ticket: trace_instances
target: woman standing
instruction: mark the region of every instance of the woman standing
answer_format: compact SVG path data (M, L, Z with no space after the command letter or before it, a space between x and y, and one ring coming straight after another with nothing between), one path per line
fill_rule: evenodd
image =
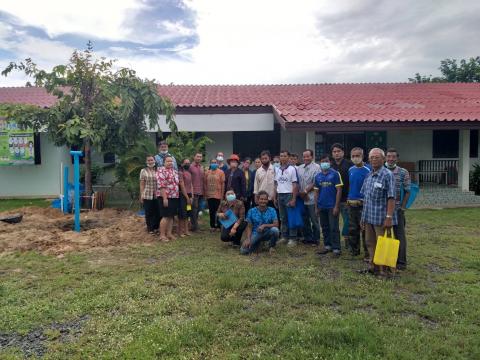
M204 193L208 203L210 220L210 227L212 232L221 227L216 220L216 213L219 206L220 202L223 197L225 181L225 173L218 168L218 164L216 159L212 159L210 163L210 168L206 171L205 176L204 187L205 185Z
M140 201L143 205L145 213L145 218L147 227L147 231L151 234L158 232L160 219L158 199L157 198L157 189L156 166L154 155L147 155L146 160L146 167L141 170L140 175Z
M174 169L173 164L173 159L170 155L164 158L164 167L158 168L156 174L157 178L160 213L161 218L160 225L160 240L165 241L174 240L175 238L172 232L174 217L178 214L179 204L179 178L177 170Z
M221 240L225 242L231 241L234 245L240 245L242 236L247 224L245 221L245 208L244 203L240 200L236 199L236 196L233 190L228 190L225 195L225 199L221 202L217 212L218 219L228 221L236 218L236 221L226 226L222 225L221 234Z

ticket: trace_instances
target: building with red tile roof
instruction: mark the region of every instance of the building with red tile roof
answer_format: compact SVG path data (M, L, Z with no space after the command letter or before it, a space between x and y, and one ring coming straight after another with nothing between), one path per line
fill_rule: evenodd
M169 97L176 106L176 120L179 130L199 132L210 137L215 142L207 146L207 157L211 158L219 151L229 154L236 153L243 157L257 157L261 150L268 149L275 153L284 148L300 155L307 148L313 149L317 157L329 151L332 143L339 142L345 145L346 153L354 146L359 146L367 150L373 147L394 147L398 150L405 165L426 179L427 172L430 180L460 185L465 191L468 187L468 171L473 163L479 160L480 98L480 83L441 83L421 84L399 83L363 83L359 84L302 84L280 85L158 85L159 95ZM29 87L0 87L0 103L20 103L48 107L55 103L56 99L41 88ZM163 117L159 117L159 128L168 131ZM42 147L48 147L48 139L42 134ZM43 162L49 161L42 155Z

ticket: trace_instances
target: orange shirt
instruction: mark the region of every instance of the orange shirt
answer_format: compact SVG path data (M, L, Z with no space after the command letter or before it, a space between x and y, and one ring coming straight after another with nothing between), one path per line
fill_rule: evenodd
M207 170L205 173L205 179L204 183L205 185L204 194L207 199L209 198L222 199L224 194L225 175L223 171L219 169L214 170Z

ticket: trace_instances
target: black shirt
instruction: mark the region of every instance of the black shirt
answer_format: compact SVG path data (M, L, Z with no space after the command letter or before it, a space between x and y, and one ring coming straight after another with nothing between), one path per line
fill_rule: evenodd
M237 169L232 173L232 169L227 169L225 172L225 192L229 190L233 190L235 192L237 199L246 198L246 182L243 170Z
M342 190L341 202L346 202L348 196L349 190L349 172L350 167L354 165L351 161L344 158L343 158L339 165L337 164L335 160L332 163L332 168L340 173L342 179L343 185L344 183Z

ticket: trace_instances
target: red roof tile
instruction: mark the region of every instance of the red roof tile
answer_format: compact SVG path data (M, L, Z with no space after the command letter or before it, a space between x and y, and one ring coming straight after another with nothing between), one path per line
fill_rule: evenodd
M480 83L411 84L405 83L364 83L362 84L320 84L284 85L159 85L158 90L160 95L169 97L179 108L240 107L266 106L271 107L287 122L297 123L308 122L349 122L444 121L480 121ZM54 103L55 97L48 95L42 88L26 87L17 88L0 88L0 103L26 103L42 106L49 106Z

